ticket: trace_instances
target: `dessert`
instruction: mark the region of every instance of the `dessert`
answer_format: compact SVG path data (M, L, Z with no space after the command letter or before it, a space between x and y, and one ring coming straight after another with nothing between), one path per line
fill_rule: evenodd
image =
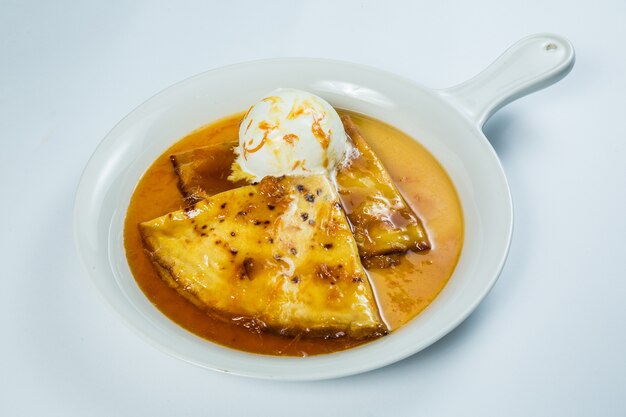
M235 149L237 156L231 177L234 180L246 179L252 181L259 181L266 176L297 175L310 175L319 174L332 176L339 165L350 156L348 141L339 116L333 107L321 98L310 93L294 89L281 88L271 92L251 107L242 120L239 131L239 144Z
M140 224L140 228L146 247L164 280L186 298L201 308L238 321L251 328L268 329L284 334L304 334L336 337L346 335L359 338L386 333L386 328L380 317L366 273L361 264L356 246L345 217L338 203L336 190L325 176L318 175L306 177L265 177L259 184L242 187L210 197L186 208Z
M178 185L184 197L191 203L204 199L211 195L234 188L232 183L228 178L235 157L233 150L236 145L236 141L227 141L204 147L196 148L170 156L174 170L179 179ZM233 184L236 186L245 185L245 181Z
M291 89L280 89L263 98L246 113L215 122L181 140L155 161L137 186L126 217L125 243L129 265L141 289L160 310L180 325L205 338L238 349L265 354L306 356L350 348L393 332L425 308L441 290L454 268L462 243L462 214L453 186L437 162L414 141L389 126L356 114L340 111L341 117L329 104L311 94Z

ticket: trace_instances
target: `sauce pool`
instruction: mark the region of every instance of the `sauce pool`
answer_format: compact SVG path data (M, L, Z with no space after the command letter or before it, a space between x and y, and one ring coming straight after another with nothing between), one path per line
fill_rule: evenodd
M433 249L423 252L408 252L398 265L384 269L372 268L368 271L381 314L392 332L412 319L429 305L444 287L455 268L463 244L463 219L461 207L455 188L443 168L425 148L400 131L380 121L355 113L338 110L340 115L348 114L359 128L364 138L381 160L409 205L421 219L428 234ZM299 337L292 338L263 332L255 332L203 312L185 299L161 280L144 250L137 224L183 208L185 204L177 185L178 179L173 170L169 155L212 144L236 140L243 113L225 118L200 128L177 142L159 157L145 173L137 185L128 208L124 229L124 241L128 263L140 289L159 310L177 324L199 336L222 345L249 352L272 355L305 356L344 350L368 342L349 338L327 339Z

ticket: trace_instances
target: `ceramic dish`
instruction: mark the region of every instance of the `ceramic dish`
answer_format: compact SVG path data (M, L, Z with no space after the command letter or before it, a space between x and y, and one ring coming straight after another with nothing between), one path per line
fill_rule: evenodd
M497 279L507 255L513 225L511 197L504 173L494 150L482 133L482 125L497 109L514 99L555 82L567 74L575 61L571 43L559 36L542 34L529 37L518 42L485 71L466 83L444 90L431 90L389 73L350 63L318 59L274 59L239 64L203 73L168 88L142 104L125 118L104 138L85 168L77 193L75 205L75 235L79 254L91 279L114 311L141 336L168 353L206 368L247 376L288 380L310 380L343 376L371 370L398 361L423 349L447 334L467 317L486 295ZM262 356L229 349L200 338L173 323L152 305L138 287L128 267L123 247L123 223L131 195L139 179L152 162L173 143L198 127L243 110L268 91L285 86L306 90L323 97L335 106L372 116L393 126L419 141L439 160L457 188L465 218L465 242L457 267L446 287L429 307L408 324L385 337L346 351L303 358Z

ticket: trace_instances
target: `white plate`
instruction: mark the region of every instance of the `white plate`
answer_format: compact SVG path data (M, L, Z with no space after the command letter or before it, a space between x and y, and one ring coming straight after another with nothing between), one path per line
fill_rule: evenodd
M567 40L553 35L535 35L518 42L484 72L466 83L450 89L433 91L391 74L355 64L317 59L277 59L244 63L203 73L168 88L142 104L125 118L106 136L89 161L81 179L75 202L75 233L78 250L89 275L110 306L137 333L172 355L204 367L247 376L288 380L312 380L349 375L377 368L397 361L417 352L438 340L465 319L485 296L497 279L506 257L512 232L512 206L508 185L497 157L481 130L482 124L497 109L511 100L552 83L566 75L574 61L573 48ZM128 266L123 245L123 222L130 199L138 180L154 160L172 144L193 130L222 117L245 110L261 96L278 87L294 87L318 94L336 106L366 114L386 122L420 141L441 163L457 188L464 212L465 226L464 247L457 267L447 286L430 306L407 325L376 341L342 352L303 358L272 357L236 351L202 339L173 323L152 305L137 286Z

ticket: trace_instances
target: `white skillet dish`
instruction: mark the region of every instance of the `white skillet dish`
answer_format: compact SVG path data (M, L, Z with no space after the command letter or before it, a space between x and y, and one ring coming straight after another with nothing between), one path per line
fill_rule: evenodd
M430 90L389 73L350 63L318 59L274 59L239 64L206 72L171 86L142 104L125 118L104 138L85 168L77 193L75 205L75 234L78 251L90 277L109 305L136 332L161 349L177 357L204 367L245 376L287 380L311 380L344 376L382 367L422 350L452 330L472 312L493 286L503 266L509 247L513 222L510 192L499 160L482 132L483 123L498 109L512 100L556 82L569 72L574 62L574 49L567 40L555 35L539 34L520 40L482 73L463 84L445 90ZM245 110L260 97L278 87L299 88L321 96L335 106L368 115L392 125L417 140L432 153L445 169L457 189L464 213L465 239L461 256L449 283L429 307L408 324L385 337L346 351L304 358L273 357L241 352L214 344L190 333L171 321L153 306L138 287L127 264L123 243L123 224L130 198L139 179L156 158L175 142L190 132L217 119Z

